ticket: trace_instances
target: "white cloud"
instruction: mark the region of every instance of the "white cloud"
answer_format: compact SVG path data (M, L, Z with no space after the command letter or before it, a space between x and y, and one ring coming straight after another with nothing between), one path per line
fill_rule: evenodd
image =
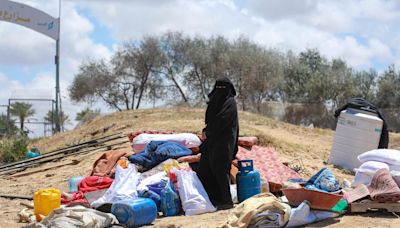
M63 105L71 116L75 116L76 109L69 100L66 89L72 81L73 77L82 61L88 58L109 58L121 42L133 39L139 39L144 35L152 34L157 35L167 31L181 31L190 35L198 34L203 36L218 35L234 38L242 34L267 47L277 48L283 51L292 50L297 53L308 48L316 48L329 58L343 58L352 66L358 68L369 68L376 62L388 65L394 62L399 64L400 49L398 45L400 41L400 2L395 0L340 0L336 1L324 0L249 0L245 1L229 0L137 0L133 1L119 0L62 0L61 50L61 81ZM10 75L0 74L0 100L15 96L20 90L32 97L42 95L54 98L54 77L55 69L48 69L47 64L54 62L55 44L51 39L22 27L6 23L0 21L0 72L2 65L21 67L28 75L33 66L47 65L44 70L31 76L34 80L28 85L11 79ZM108 48L90 36L96 28L93 18L110 30L110 36L116 41ZM40 1L19 1L37 7L54 16L58 16L58 0Z
M398 38L396 31L400 30L395 26L399 18L399 5L394 1L369 0L363 1L354 0L326 1L304 0L295 1L283 0L250 0L242 2L226 0L216 1L193 1L174 0L170 1L120 1L114 2L104 1L100 2L85 1L84 6L91 10L93 14L102 23L109 28L118 43L130 39L139 39L146 34L160 34L169 30L175 30L182 31L190 35L199 34L206 36L218 34L233 38L243 34L263 45L284 50L292 50L299 52L309 48L318 48L327 58L344 58L352 67L371 67L374 61L389 62L394 61L393 49L397 48Z

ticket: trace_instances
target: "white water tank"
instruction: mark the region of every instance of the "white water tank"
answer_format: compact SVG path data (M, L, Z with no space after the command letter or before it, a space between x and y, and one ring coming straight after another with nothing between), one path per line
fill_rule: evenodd
M338 119L337 125L330 156L329 163L342 167L346 169L353 170L362 164L358 161L357 156L367 151L378 148L382 130L383 122L376 114L362 110L352 109L347 109L342 111Z

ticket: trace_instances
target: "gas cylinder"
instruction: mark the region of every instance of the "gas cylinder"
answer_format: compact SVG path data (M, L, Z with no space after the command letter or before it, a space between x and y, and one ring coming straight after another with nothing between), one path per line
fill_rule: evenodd
M238 163L238 172L236 177L237 185L237 191L239 203L254 195L261 193L261 185L260 176L259 172L254 170L253 165L253 160L239 160Z

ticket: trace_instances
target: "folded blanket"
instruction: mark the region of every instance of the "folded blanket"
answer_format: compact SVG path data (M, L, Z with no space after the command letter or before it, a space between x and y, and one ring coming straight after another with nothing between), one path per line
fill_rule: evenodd
M191 150L179 144L174 142L164 141L151 141L146 147L143 151L138 154L135 154L128 157L129 161L135 164L142 166L146 170L150 169L156 166L160 163L170 158L175 159L192 154Z
M396 183L391 176L388 170L384 169L381 169L376 172L371 181L371 183L368 188L370 192L371 199L375 201L382 202L396 202L400 200L400 189L397 185Z

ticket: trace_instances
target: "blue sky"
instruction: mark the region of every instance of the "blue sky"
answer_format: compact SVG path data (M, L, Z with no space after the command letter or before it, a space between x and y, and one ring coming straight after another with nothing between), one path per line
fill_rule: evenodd
M148 0L62 0L61 17L61 89L63 100L63 109L74 119L77 111L85 108L87 104L75 104L69 100L67 90L81 62L90 59L109 58L117 47L124 41L137 40L148 34L160 34L166 31L181 31L189 35L199 34L204 36L221 35L231 39L244 35L266 47L279 49L283 51L291 50L298 53L308 48L316 48L327 58L343 58L353 69L362 69L375 68L381 72L390 64L399 65L400 49L400 30L398 25L400 21L400 2L393 0L339 0L335 1L323 0L239 0ZM5 104L9 98L54 98L55 72L54 62L55 42L50 38L20 26L0 21L0 104ZM58 0L14 0L37 8L55 17L58 17ZM97 104L105 112L111 112L102 104Z

